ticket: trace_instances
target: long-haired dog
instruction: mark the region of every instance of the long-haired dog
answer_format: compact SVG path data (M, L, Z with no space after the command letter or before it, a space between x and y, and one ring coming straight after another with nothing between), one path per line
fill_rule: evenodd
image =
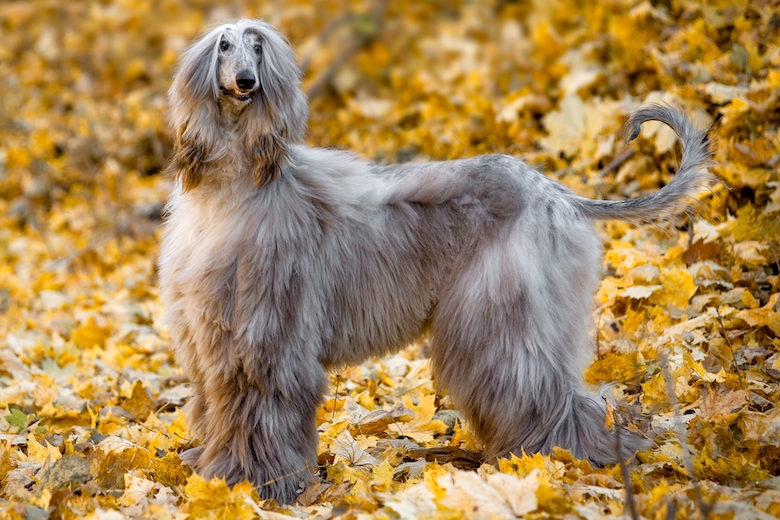
M159 263L160 286L176 357L194 387L188 407L192 430L202 445L189 453L192 466L203 475L225 476L230 484L248 478L264 496L291 503L316 469L318 436L314 417L326 387L326 371L396 351L424 334L431 334L432 366L439 386L447 390L483 443L489 461L513 452L548 452L556 445L601 466L642 447L642 440L624 431L618 451L614 434L605 427L605 402L584 389L581 372L588 362L593 294L597 285L602 246L590 222L595 219L653 220L677 210L708 175L701 166L709 157L705 136L680 112L664 105L642 108L627 121L628 138L635 138L643 121L658 120L670 125L680 138L684 152L681 165L672 182L650 197L626 201L598 201L581 198L510 155L491 155L456 161L382 166L362 161L346 152L302 146L309 111L292 49L272 26L259 20L243 20L213 28L183 54L170 91L170 121L175 131L175 155L169 170L178 182L168 204Z

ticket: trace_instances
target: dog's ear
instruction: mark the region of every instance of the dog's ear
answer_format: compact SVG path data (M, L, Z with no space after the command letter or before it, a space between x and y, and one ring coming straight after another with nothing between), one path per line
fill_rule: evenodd
M204 145L195 141L189 142L182 142L181 139L177 139L174 156L166 171L171 176L180 183L182 191L186 192L198 186L202 180L203 170L203 164L206 157L206 149Z
M277 134L289 141L298 142L304 138L307 127L308 115L308 102L301 88L301 72L296 62L295 54L285 38L270 25L270 29L263 33L262 50L258 66L261 99L265 114Z
M219 93L219 88L217 76L219 55L218 45L228 25L223 25L214 28L193 43L182 55L168 97L173 97L177 95L199 101L217 101Z
M289 159L289 144L302 141L306 132L308 116L308 102L301 88L301 72L297 64L293 51L283 36L272 25L256 20L247 20L247 29L256 32L261 40L261 52L258 58L257 66L259 82L259 89L256 102L252 104L247 120L247 146L251 150L254 161L253 172L256 183L260 188L278 176L284 163Z
M218 137L213 130L218 127L218 110L216 104L219 94L217 75L218 59L218 44L227 26L223 25L213 29L195 42L182 56L169 91L169 122L175 133L174 156L166 171L181 183L182 191L189 191L200 184L203 174L203 164Z
M252 173L255 184L257 188L261 188L275 179L281 174L281 169L283 165L289 158L288 149L284 139L274 134L262 134L257 136L253 149L253 160Z

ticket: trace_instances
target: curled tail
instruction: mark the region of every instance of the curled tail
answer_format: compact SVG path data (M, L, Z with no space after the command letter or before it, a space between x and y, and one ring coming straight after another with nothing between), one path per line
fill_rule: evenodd
M642 123L653 120L662 122L672 128L680 140L683 152L680 167L670 183L657 192L643 198L621 201L595 200L577 197L576 201L583 215L595 220L617 219L638 222L646 222L658 220L680 210L684 202L714 178L705 171L711 160L711 153L708 148L709 143L706 132L698 129L685 114L678 109L667 105L653 104L643 107L629 117L624 129L624 139L630 141L637 137Z

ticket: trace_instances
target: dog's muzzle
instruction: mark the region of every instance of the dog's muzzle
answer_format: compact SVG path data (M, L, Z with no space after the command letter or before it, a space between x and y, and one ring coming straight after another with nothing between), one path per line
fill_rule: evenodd
M247 69L245 69L238 72L235 77L235 81L236 89L220 87L222 94L242 102L247 102L251 100L252 94L257 90L257 81L253 72Z

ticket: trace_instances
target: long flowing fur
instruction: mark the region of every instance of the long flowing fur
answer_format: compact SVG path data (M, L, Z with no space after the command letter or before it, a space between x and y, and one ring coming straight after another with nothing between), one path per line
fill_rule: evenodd
M275 30L263 22L244 20L215 28L195 43L183 56L170 91L171 121L178 137L171 171L179 182L170 199L159 261L160 287L177 359L192 382L193 396L188 405L192 431L202 446L188 455L192 466L205 475L225 476L231 484L249 478L264 496L291 503L317 470L316 411L326 387L326 370L395 351L431 331L432 364L439 386L448 391L482 441L490 460L521 450L549 452L556 445L598 465L617 460L615 435L606 428L604 400L586 391L581 374L589 359L592 298L597 286L601 249L590 219L641 217L676 210L704 175L697 166L708 157L702 137L679 111L662 105L641 110L628 121L631 135L645 119L663 120L679 133L686 154L676 180L653 196L624 203L586 201L512 156L493 155L458 161L377 166L343 152L299 146L305 128L307 110L292 52ZM639 437L623 433L619 456L628 456L645 443ZM238 88L237 77L257 77L251 88Z

